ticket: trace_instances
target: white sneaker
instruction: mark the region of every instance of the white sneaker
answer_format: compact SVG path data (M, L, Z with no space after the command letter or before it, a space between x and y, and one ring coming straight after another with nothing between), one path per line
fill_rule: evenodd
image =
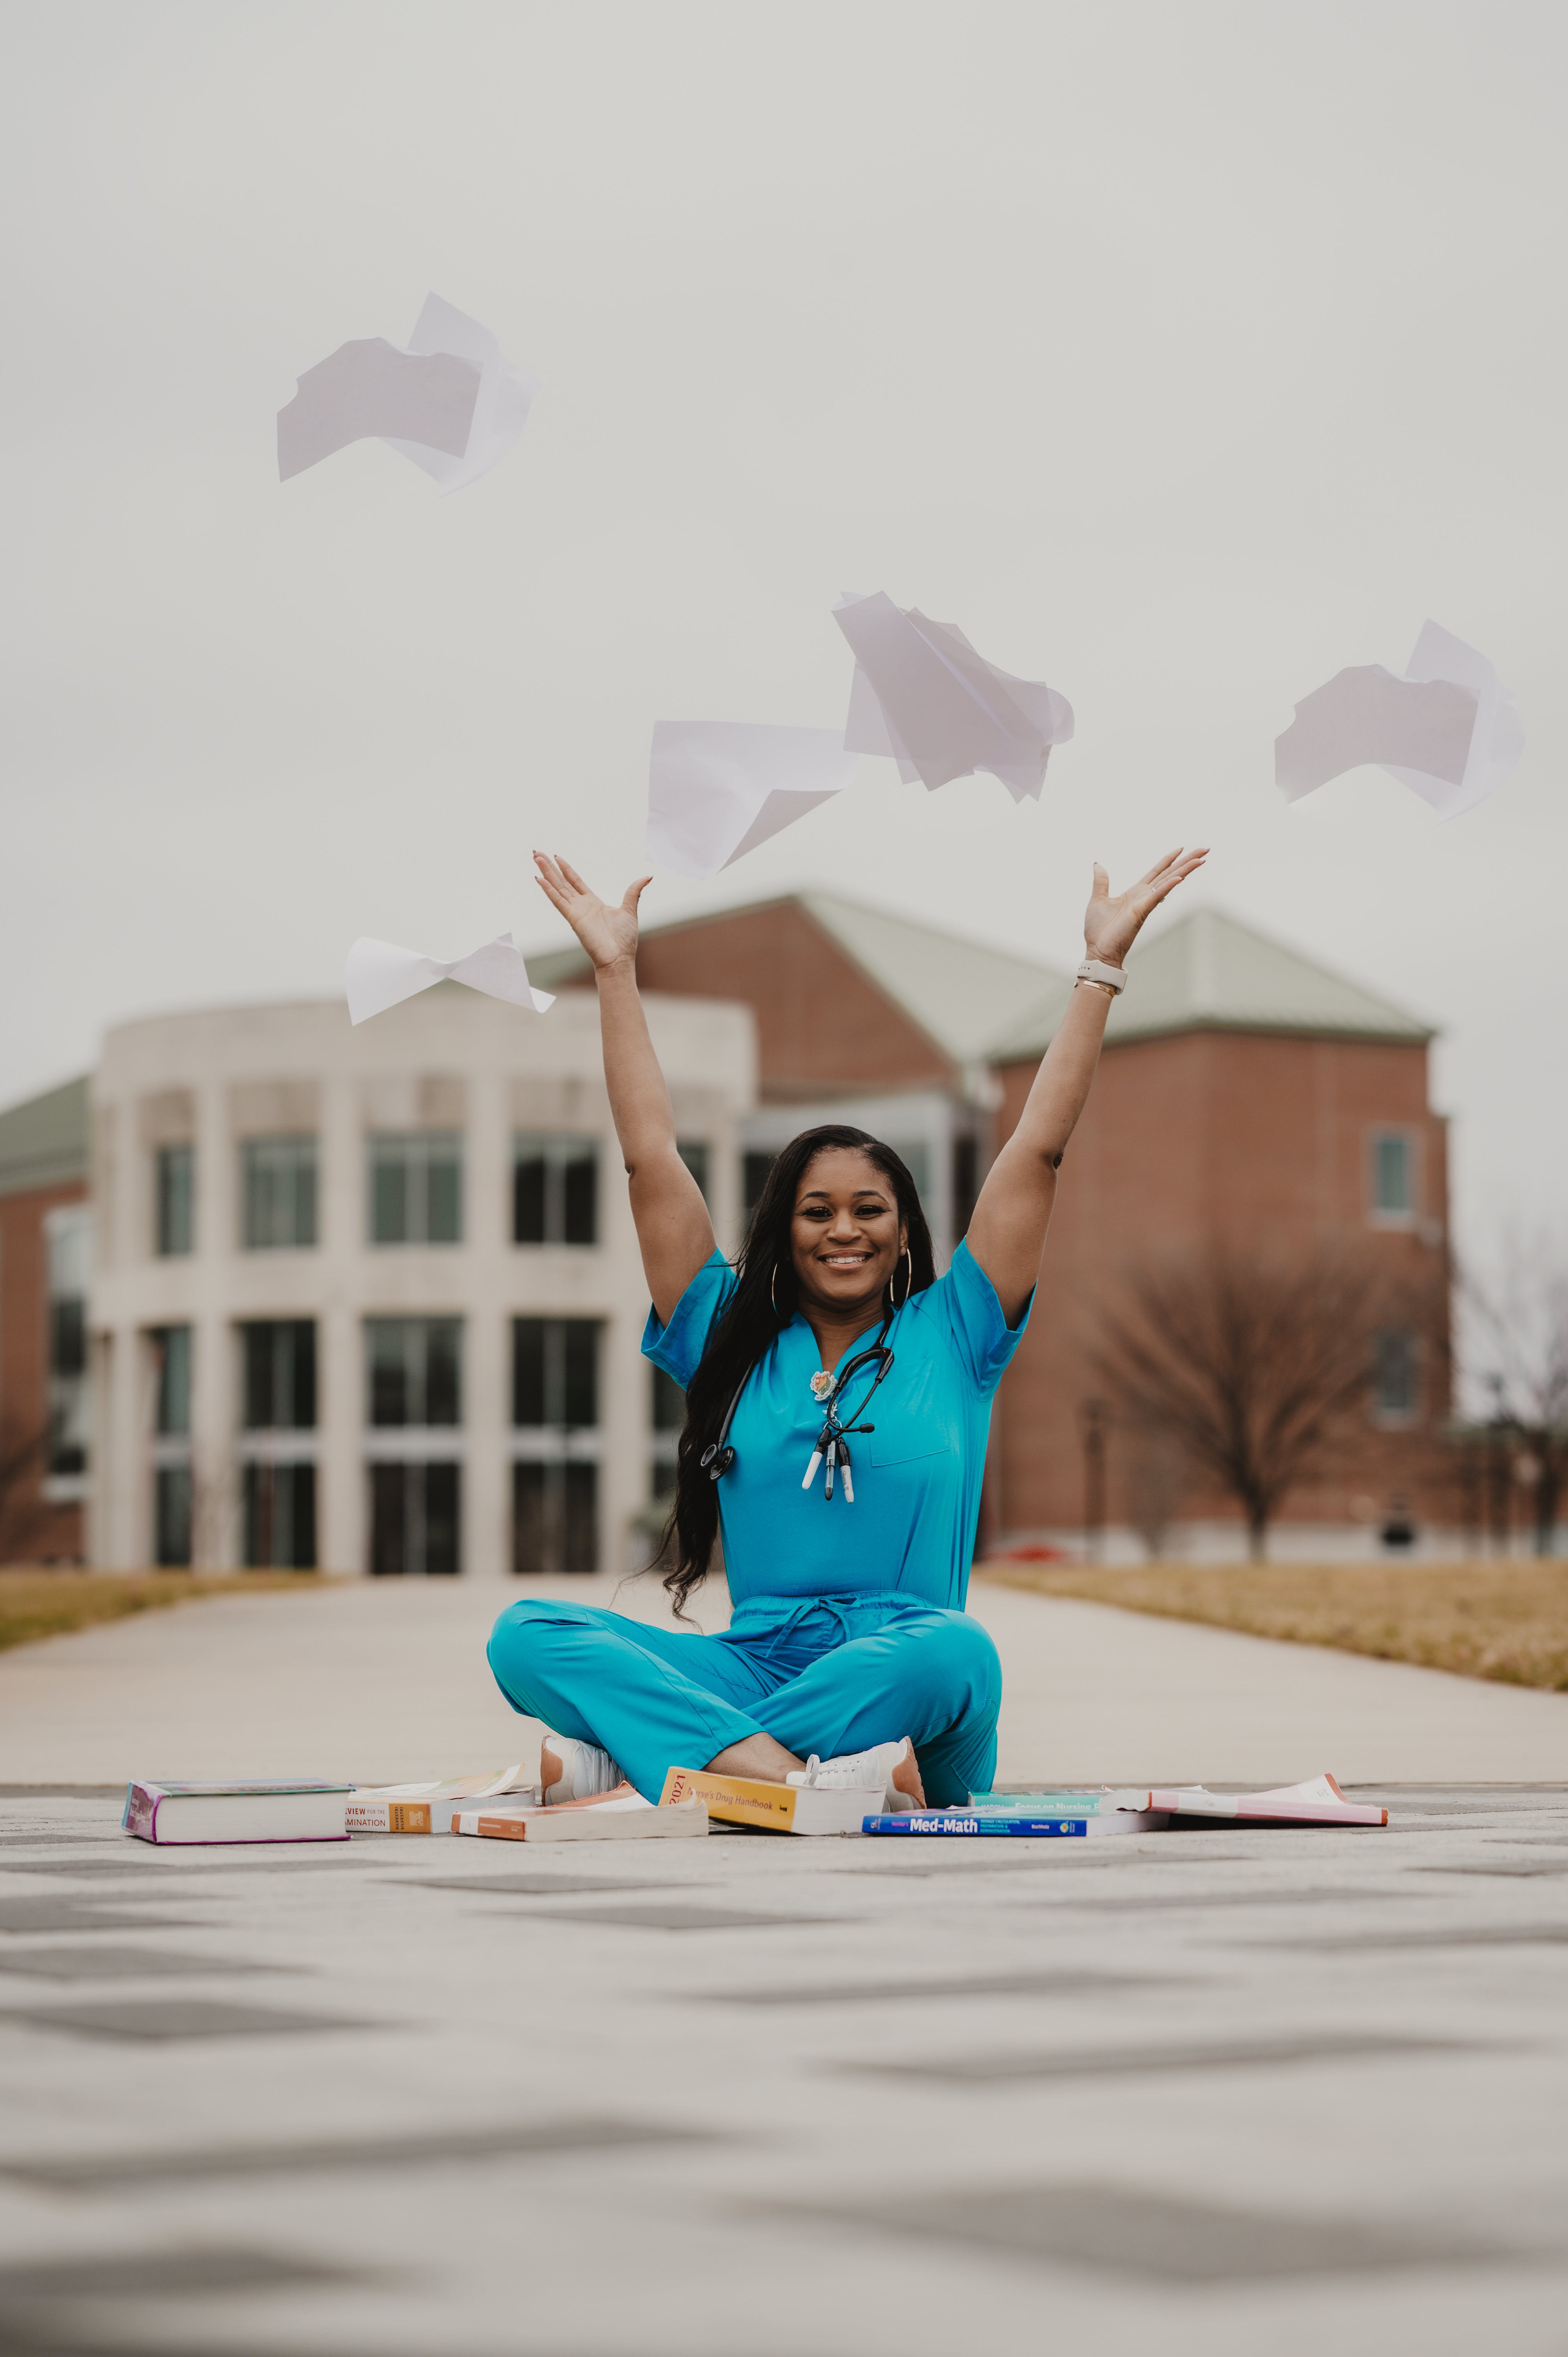
M805 1770L789 1772L785 1781L791 1785L829 1790L870 1790L883 1792L885 1811L891 1814L925 1807L925 1796L912 1742L908 1738L876 1746L855 1755L843 1755L823 1761L811 1754Z
M546 1806L589 1799L609 1792L627 1782L623 1771L607 1752L592 1745L547 1731L542 1742L540 1778L542 1803Z

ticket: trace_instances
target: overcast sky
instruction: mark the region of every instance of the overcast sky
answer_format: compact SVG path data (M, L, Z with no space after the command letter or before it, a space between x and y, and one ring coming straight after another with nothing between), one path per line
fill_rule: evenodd
M854 789L709 886L660 877L644 905L655 919L811 883L1068 963L1092 856L1122 879L1180 841L1214 846L1198 893L1440 1023L1435 1097L1453 1116L1461 1236L1555 1214L1568 1148L1568 928L1564 922L1564 49L1562 5L893 0L461 5L38 0L8 10L0 54L0 157L10 243L0 453L6 672L0 874L1 1103L85 1069L106 1025L168 1006L339 993L344 949L362 931L453 956L514 922L532 944L561 932L527 877L530 845L558 847L614 892L639 865L650 729L659 716L841 724L851 661L830 611L840 588L879 589L961 626L993 661L1067 694L1078 720L1035 807L984 777L929 795L869 761ZM380 445L358 445L280 488L273 419L301 372L349 337L405 337L430 287L480 318L543 385L521 444L490 477L450 498ZM1447 825L1390 779L1361 770L1287 809L1273 786L1273 742L1298 698L1347 663L1403 664L1428 613L1488 654L1522 705L1528 750L1502 794Z

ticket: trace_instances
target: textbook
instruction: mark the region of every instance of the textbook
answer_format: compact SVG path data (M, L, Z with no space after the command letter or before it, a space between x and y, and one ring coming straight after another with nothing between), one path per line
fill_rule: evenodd
M542 1843L588 1840L699 1837L709 1832L707 1810L698 1799L657 1807L625 1785L606 1795L545 1807L537 1793L503 1795L476 1807L457 1809L451 1816L451 1829L456 1835Z
M1024 1813L1040 1815L1098 1816L1113 1814L1120 1810L1147 1811L1150 1797L1146 1789L1116 1789L1102 1787L1081 1792L1047 1787L1008 1787L971 1794L967 1807L971 1813L1004 1815Z
M188 1781L140 1780L129 1783L122 1823L123 1832L157 1845L208 1845L301 1841L346 1841L346 1807L353 1788L350 1784L305 1781Z
M1171 1821L1167 1812L1124 1809L1104 1813L1036 1814L1026 1807L1006 1811L997 1808L978 1809L952 1808L865 1816L861 1829L868 1835L896 1834L1042 1838L1102 1836L1163 1831Z
M376 1788L355 1787L347 1806L347 1829L351 1834L448 1834L455 1805L516 1791L522 1772L521 1761L499 1771L488 1770L442 1781L416 1782Z
M1376 1826L1388 1824L1388 1812L1384 1807L1348 1803L1331 1773L1326 1773L1294 1786L1244 1795L1215 1794L1199 1786L1152 1791L1147 1805L1187 1818L1197 1817L1245 1824L1308 1825L1320 1824Z
M704 1803L709 1815L724 1822L765 1830L805 1835L856 1835L864 1830L868 1808L881 1805L883 1787L837 1790L782 1784L672 1767L668 1772L661 1796L661 1807L695 1797Z

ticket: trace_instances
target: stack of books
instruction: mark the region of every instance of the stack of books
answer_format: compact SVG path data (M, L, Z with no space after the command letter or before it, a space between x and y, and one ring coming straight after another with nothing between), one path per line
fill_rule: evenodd
M972 1796L967 1804L899 1813L866 1815L862 1827L865 1834L1077 1838L1154 1832L1219 1823L1258 1826L1387 1825L1387 1809L1348 1802L1331 1774L1326 1773L1298 1785L1244 1795L1216 1794L1202 1787L1060 1790L1043 1788L1003 1788Z

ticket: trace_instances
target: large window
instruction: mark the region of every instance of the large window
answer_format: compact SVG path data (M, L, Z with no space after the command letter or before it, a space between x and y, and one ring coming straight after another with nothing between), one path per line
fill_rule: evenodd
M153 1383L153 1558L159 1566L187 1567L192 1560L193 1484L190 1460L192 1335L188 1324L152 1329L148 1336Z
M48 1295L48 1437L47 1471L51 1496L81 1495L88 1467L88 1423L89 1394L86 1354L86 1317L91 1214L85 1207L50 1211L46 1220Z
M314 1135L287 1135L245 1139L242 1146L243 1244L248 1251L310 1247L317 1243L317 1145Z
M192 1538L192 1492L189 1463L159 1465L155 1469L155 1561L159 1567L188 1567L191 1562Z
M242 1426L248 1430L311 1430L317 1423L316 1326L313 1320L250 1321L241 1327L242 1370Z
M761 1195L770 1170L777 1156L775 1151L768 1149L748 1149L742 1155L742 1168L743 1214L748 1220Z
M513 1570L520 1575L592 1573L598 1565L599 1322L588 1319L525 1318L512 1323Z
M181 1144L158 1147L155 1157L155 1246L158 1256L184 1256L194 1249L195 1147L190 1144Z
M455 1317L371 1318L366 1321L368 1407L371 1436L371 1570L377 1576L454 1576L460 1570L461 1469L451 1440L436 1438L460 1426L462 1321Z
M1415 1212L1415 1138L1410 1131L1376 1129L1369 1137L1369 1185L1370 1216L1375 1224L1409 1225Z
M512 1321L512 1420L515 1427L567 1429L596 1427L598 1422L597 1372L599 1326L597 1320L525 1318Z
M711 1157L708 1142L703 1139L682 1138L677 1141L678 1154L698 1186L705 1200L711 1201L709 1191Z
M456 1318L372 1318L366 1321L369 1405L369 1423L374 1427L452 1427L461 1424L461 1320Z
M463 1230L463 1141L457 1133L372 1134L368 1142L370 1241L376 1245L459 1243Z
M518 1135L513 1140L513 1242L520 1244L594 1245L597 1241L597 1140L590 1135Z
M247 1321L240 1329L242 1361L242 1537L243 1563L250 1567L313 1567L317 1559L317 1473L314 1458L296 1452L311 1444L290 1443L286 1436L313 1432L317 1420L317 1329L312 1319Z
M150 1335L155 1377L155 1430L159 1437L188 1437L190 1429L191 1366L191 1329L187 1325L154 1329Z
M517 1576L591 1574L597 1569L597 1463L592 1460L547 1462L536 1459L518 1459L513 1464L513 1571Z
M678 1440L685 1420L686 1394L681 1386L660 1366L650 1365L651 1383L650 1420L652 1434L650 1492L656 1503L672 1495L675 1485Z
M243 1463L242 1494L242 1558L246 1567L313 1568L317 1560L316 1515L316 1467L313 1461L252 1461Z
M1377 1421L1393 1426L1415 1422L1419 1412L1419 1352L1417 1337L1406 1329L1380 1329L1373 1337L1373 1405Z
M374 1576L456 1577L460 1566L461 1467L455 1461L420 1462L374 1462L371 1468L371 1570Z

